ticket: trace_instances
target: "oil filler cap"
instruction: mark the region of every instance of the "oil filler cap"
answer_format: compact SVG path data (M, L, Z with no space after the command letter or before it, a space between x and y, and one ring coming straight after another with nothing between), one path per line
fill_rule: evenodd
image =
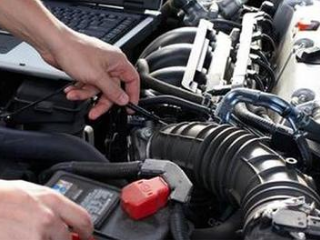
M164 207L167 204L170 192L170 189L167 183L160 177L156 177L148 180L140 180L132 183L122 189L121 196L121 205L124 210L132 219L139 220L154 214L160 209Z

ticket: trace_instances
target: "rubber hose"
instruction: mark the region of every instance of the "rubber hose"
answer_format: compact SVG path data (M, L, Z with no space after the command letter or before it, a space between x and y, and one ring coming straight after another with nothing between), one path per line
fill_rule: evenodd
M141 165L141 161L134 161L136 162L116 163L103 163L81 162L71 162L61 163L53 166L49 169L44 172L41 177L42 181L44 181L50 177L57 171L64 171L79 175L90 178L97 179L97 180L102 179L118 179L133 178L137 177L140 171Z
M64 134L46 133L16 130L0 127L0 155L5 158L10 159L18 159L24 161L37 161L42 164L52 165L61 162L77 161L108 162L108 160L96 149L85 141L73 136Z
M198 104L202 104L206 100L200 95L198 95L178 87L176 87L158 80L150 76L148 70L148 66L147 62L143 59L140 59L137 63L137 67L140 74L141 81L143 86L146 88L150 88L158 92L165 94L176 96L184 99Z
M277 132L277 133L281 133L288 136L292 136L297 144L300 153L303 160L303 164L308 168L312 167L312 156L305 138L302 136L297 137L293 136L293 132L290 128L280 125L278 125L266 119L256 115L256 114L252 113L246 108L245 104L237 104L234 110L234 114L242 121L258 128L260 128L269 132L273 134Z
M320 123L316 121L312 118L310 118L308 122L304 127L304 130L308 132L308 137L311 139L319 142L320 140Z
M271 110L288 119L293 126L291 127L295 127L295 124L300 124L303 120L301 111L300 111L290 104L276 95L262 92L256 90L241 88L237 88L239 89L234 89L226 94L223 98L218 105L215 113L217 117L221 119L223 123L228 123L232 112L237 104L241 102L245 103L249 103L253 105L258 106L264 107Z
M144 107L148 107L160 104L170 104L181 107L182 108L194 112L202 114L208 115L212 114L210 109L203 106L174 96L168 95L162 95L160 96L153 97L151 98L141 99L139 103L140 106Z
M278 132L282 133L286 135L292 136L293 132L290 128L276 124L249 111L245 105L246 104L240 103L235 106L234 111L233 113L242 121L250 125L269 132L270 133L274 133Z
M171 214L170 217L170 227L171 233L174 239L175 240L186 240L190 239L189 234L188 228L188 224L183 212L183 207L181 203L175 202L172 208Z
M220 225L215 227L202 229L195 229L192 233L191 239L198 240L196 239L207 240L217 239L222 240L234 240L239 239L239 235L235 233L237 232L236 231L241 229L242 227L242 222L241 215L240 211L238 211L235 213L224 222Z

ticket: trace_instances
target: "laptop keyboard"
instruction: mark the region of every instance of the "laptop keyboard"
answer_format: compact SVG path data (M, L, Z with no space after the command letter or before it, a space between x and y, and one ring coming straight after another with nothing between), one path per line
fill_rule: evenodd
M114 11L90 11L90 9L80 9L69 7L53 6L55 7L47 6L48 9L61 21L71 28L81 33L98 38L105 42L114 43L118 40L135 26L141 21L142 17L136 14L121 13Z

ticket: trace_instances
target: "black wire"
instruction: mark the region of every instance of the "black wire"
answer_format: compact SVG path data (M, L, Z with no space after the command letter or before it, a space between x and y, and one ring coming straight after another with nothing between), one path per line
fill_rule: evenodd
M261 60L265 62L265 63L269 65L269 61L268 59L262 51L257 49L251 49L251 52L261 58Z
M75 84L76 82L74 81L70 83L69 83L58 89L52 93L48 94L48 95L25 106L10 113L6 113L0 114L0 119L2 119L9 118L22 112L48 99L49 99L54 96L62 92L66 88Z
M150 119L160 123L163 125L169 125L165 122L158 116L153 113L152 113L141 107L130 102L125 106L127 107L134 111L135 111L143 116L144 116Z
M262 23L268 23L269 25L269 30L268 28L269 32L272 31L273 27L273 22L271 16L269 20L268 18L263 19Z
M257 74L254 74L252 77L254 80L257 86L258 90L265 91L265 87L262 80L261 79Z
M269 92L272 90L276 83L276 80L274 72L271 67L266 64L266 63L259 59L252 59L253 63L257 64L266 71L269 76L269 77L268 85L266 91Z
M264 33L262 34L261 35L261 39L268 41L268 42L272 48L272 51L275 51L276 49L276 45L273 39L268 35Z

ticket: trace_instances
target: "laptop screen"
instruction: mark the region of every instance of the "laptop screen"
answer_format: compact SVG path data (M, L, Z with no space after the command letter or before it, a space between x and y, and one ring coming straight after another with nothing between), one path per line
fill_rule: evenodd
M93 3L97 3L109 5L122 6L126 6L124 5L130 6L134 6L139 7L139 9L159 10L161 6L162 2L162 0L57 0L55 1L72 2L80 2Z

